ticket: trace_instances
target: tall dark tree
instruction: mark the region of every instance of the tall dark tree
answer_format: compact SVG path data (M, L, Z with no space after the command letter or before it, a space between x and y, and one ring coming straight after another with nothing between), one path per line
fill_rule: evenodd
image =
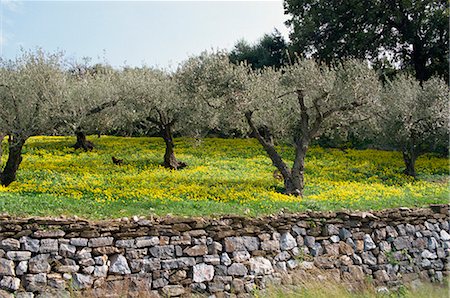
M272 66L278 68L287 63L288 61L288 46L285 40L279 31L275 29L273 33L264 35L258 42L252 45L247 42L248 41L242 40L238 41L229 55L230 61L235 64L246 61L253 69L259 69L268 66Z
M291 29L290 37L292 41L293 50L307 56L311 56L328 63L345 58L352 58L369 59L376 63L388 57L391 63L403 69L413 70L418 81L425 81L433 75L439 75L448 80L448 42L449 38L448 27L448 2L444 0L368 0L364 1L352 0L284 0L285 13L291 17L287 22Z

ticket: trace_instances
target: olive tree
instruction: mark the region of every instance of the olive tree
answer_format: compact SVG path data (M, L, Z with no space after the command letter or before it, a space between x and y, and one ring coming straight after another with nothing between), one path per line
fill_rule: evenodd
M318 64L311 60L302 60L278 70L267 68L260 70L252 70L245 65L230 65L226 58L216 55L204 55L185 64L186 77L191 77L186 82L197 96L228 118L231 124L238 126L244 123L257 139L283 177L286 194L303 195L305 158L311 142L327 129L343 126L347 126L367 118L368 107L377 101L380 88L376 73L367 67L365 63L351 60L332 68ZM293 166L289 166L279 153L275 145L277 141L291 143L295 152Z
M99 131L99 127L112 127L112 123L116 118L116 113L106 113L119 103L120 99L117 95L115 85L117 78L117 72L110 65L98 65L90 66L86 64L78 64L69 70L70 77L68 95L61 105L61 112L56 117L58 125L55 129L60 133L75 133L77 140L73 147L76 149L83 149L86 151L94 149L93 143L86 139L86 131L90 132Z
M414 77L407 75L402 75L387 84L383 92L381 109L379 113L379 126L381 130L380 138L383 144L402 152L405 167L404 174L416 177L415 163L417 159L421 154L434 151L437 146L443 146L448 148L449 128L448 89L448 85L441 79L434 77L420 84Z
M177 82L172 75L162 70L145 67L124 69L120 76L118 86L120 97L124 99L124 117L138 124L136 126L145 127L145 131L151 131L152 128L156 129L165 142L165 152L163 165L168 168L176 170L186 167L186 163L178 160L175 155L174 133L183 130L189 130L194 122L194 117L200 110L189 98L180 93Z
M39 50L35 52L24 52L18 57L13 60L0 59L0 131L8 136L8 157L5 165L0 171L0 183L6 187L16 179L16 173L22 160L22 148L29 137L47 133L55 126L54 118L59 112L59 106L67 94L67 74L64 70L62 54L48 54Z

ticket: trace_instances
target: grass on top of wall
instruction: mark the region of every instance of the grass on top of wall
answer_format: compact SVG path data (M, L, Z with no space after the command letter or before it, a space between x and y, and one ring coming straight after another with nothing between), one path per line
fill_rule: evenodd
M449 161L431 154L420 157L417 163L418 180L401 174L404 167L400 153L375 150L343 150L314 147L308 152L306 163L306 185L304 199L282 194L283 183L273 178L274 168L260 145L253 139L227 139L207 138L199 141L185 138L177 139L175 148L178 159L187 162L189 166L181 171L172 171L161 167L164 144L161 138L131 138L103 136L99 138L90 136L96 147L92 152L75 151L69 146L76 142L73 137L35 137L28 140L23 150L24 156L16 181L8 187L0 187L0 211L15 215L47 216L70 215L96 219L167 214L194 216L230 214L240 214L252 216L273 213L283 210L293 212L306 210L379 209L402 206L409 207L448 202L448 175ZM290 147L279 147L280 152L288 161L292 161L293 153ZM111 160L112 156L123 159L125 164L121 166L114 165ZM4 154L2 164L7 160Z

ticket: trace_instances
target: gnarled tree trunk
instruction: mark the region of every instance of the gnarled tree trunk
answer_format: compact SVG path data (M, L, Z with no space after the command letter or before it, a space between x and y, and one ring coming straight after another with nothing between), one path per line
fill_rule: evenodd
M416 177L415 164L418 154L417 154L413 152L403 151L402 153L405 166L404 174L414 177Z
M75 132L77 139L76 143L72 146L75 149L80 149L80 148L86 151L92 151L94 147L93 143L87 140L85 134L80 128Z
M252 113L248 111L245 116L250 127L253 133L268 155L271 160L273 164L279 171L283 177L285 190L285 193L289 195L301 196L303 195L304 181L304 158L306 154L306 148L301 148L305 151L296 150L296 156L292 170L288 167L279 154L276 150L271 137L269 133L267 138L261 134L261 129L258 129L254 124L252 120Z
M171 169L178 170L176 169L181 169L187 166L187 164L183 162L177 160L175 156L174 149L175 146L173 141L172 130L172 123L168 123L170 124L160 124L160 131L161 135L163 138L166 146L165 150L164 159L164 164L163 162L164 167Z
M7 162L3 170L0 174L0 181L3 186L7 186L11 184L16 178L16 174L20 164L22 160L22 150L24 143L25 145L26 138L15 136L9 135L8 141L8 145L9 149Z

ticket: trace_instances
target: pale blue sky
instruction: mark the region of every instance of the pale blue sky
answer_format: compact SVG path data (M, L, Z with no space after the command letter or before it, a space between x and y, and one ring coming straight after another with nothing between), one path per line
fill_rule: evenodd
M275 27L287 37L287 29L283 22L287 19L283 14L282 0L273 1L110 1L22 1L0 0L2 13L2 32L0 40L3 57L10 58L16 56L20 48L31 49L39 46L48 51L63 50L70 57L78 58L88 56L96 59L105 56L108 62L116 66L126 65L140 65L144 63L151 66L172 67L188 57L209 49L231 49L237 40L242 38L254 42L265 33L271 33Z

